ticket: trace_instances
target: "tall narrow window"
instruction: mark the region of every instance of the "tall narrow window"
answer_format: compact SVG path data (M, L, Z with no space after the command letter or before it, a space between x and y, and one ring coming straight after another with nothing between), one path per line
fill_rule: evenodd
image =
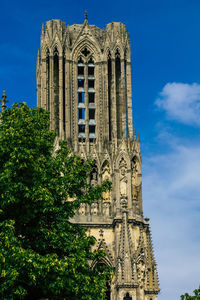
M111 141L112 124L112 120L111 105L111 100L112 94L111 96L112 86L111 88L112 82L112 67L111 54L109 51L107 64L108 74L108 109L109 125L109 140Z
M91 58L88 63L88 78L94 77L94 63L92 59L93 58Z
M94 62L92 58L90 58L87 65L88 69L88 101L89 107L88 105L89 113L89 141L92 142L96 140L96 135L95 133L96 129L95 112L96 108L95 103L95 76L94 70L95 72L95 67Z
M95 67L93 59L90 57L86 57L91 53L85 48L81 53L84 55L78 61L77 68L77 90L78 96L77 94L78 102L78 137L80 142L85 141L86 137L90 142L94 142L96 139L96 123L95 118L96 114L95 97ZM85 59L88 62L84 62ZM88 121L86 124L86 118Z
M77 96L78 104L78 135L79 141L83 141L84 142L86 137L85 132L85 128L86 124L85 119L85 74L84 76L85 65L81 57L78 62L77 68L77 82L78 92Z
M54 70L53 74L54 92L54 111L55 129L56 133L59 134L59 57L57 49L55 47L53 58L53 70Z
M93 92L89 92L88 95L89 105L92 104L96 103L95 102L95 93Z
M116 100L117 118L117 138L121 138L122 136L122 111L121 94L121 62L119 50L117 49L116 53L115 54L115 69L116 87Z

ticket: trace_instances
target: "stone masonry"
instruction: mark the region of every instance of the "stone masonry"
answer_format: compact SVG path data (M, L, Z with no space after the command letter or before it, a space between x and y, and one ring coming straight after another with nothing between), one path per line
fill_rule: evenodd
M88 233L96 237L97 241L96 248L105 249L106 257L103 262L116 268L116 274L109 286L107 299L114 300L156 300L159 291L157 271L152 246L149 220L143 218L140 140L133 131L132 111L130 41L125 25L118 22L109 23L105 28L101 29L94 25L89 25L86 13L84 24L67 25L59 20L50 20L42 27L41 38L41 47L37 57L37 105L50 111L51 126L57 133L60 139L66 139L74 153L80 155L84 160L91 158L95 160L95 165L89 179L92 185L100 184L105 179L112 181L112 191L104 193L102 200L94 203L90 206L82 204L73 221L87 227Z

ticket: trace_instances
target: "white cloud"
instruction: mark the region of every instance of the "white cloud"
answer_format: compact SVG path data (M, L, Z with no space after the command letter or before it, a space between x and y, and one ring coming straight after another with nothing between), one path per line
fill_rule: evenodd
M179 83L173 82L175 83L167 83L159 94L159 98L154 102L158 107L166 112L169 119L175 120L185 124L192 125L200 126L200 84L194 83L193 84Z
M143 192L144 214L150 217L153 239L155 246L155 251L161 287L161 293L158 300L171 300L180 299L180 295L186 292L191 293L200 284L200 232L199 228L200 224L200 144L196 145L187 145L174 137L175 141L170 151L166 154L149 157L143 157Z

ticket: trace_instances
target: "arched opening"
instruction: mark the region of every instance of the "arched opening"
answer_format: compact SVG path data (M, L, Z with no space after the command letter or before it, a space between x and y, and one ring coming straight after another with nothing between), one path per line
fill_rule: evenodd
M116 87L116 104L117 116L116 114L117 120L117 138L119 138L119 140L122 136L122 109L123 109L121 101L121 60L119 51L117 48L115 55L115 69Z
M112 126L112 121L111 106L112 100L111 102L112 92L112 67L111 54L109 50L107 63L108 79L108 110L109 126L109 139L111 142Z
M98 169L96 165L94 165L91 171L90 176L90 183L92 186L96 186L98 183Z
M132 300L132 298L129 294L128 292L123 299L126 300Z
M58 135L59 133L59 56L57 48L54 49L53 58L53 78L54 96L54 114L55 130Z
M85 129L86 125L85 118L85 65L83 60L81 56L78 61L77 68L77 85L78 89L77 91L78 109L78 134L79 142L85 142L86 135L85 134L86 130Z
M96 114L95 95L95 66L94 61L92 57L90 57L90 58L87 65L88 70L87 75L88 73L88 110L89 128L89 141L91 142L95 142L96 138Z

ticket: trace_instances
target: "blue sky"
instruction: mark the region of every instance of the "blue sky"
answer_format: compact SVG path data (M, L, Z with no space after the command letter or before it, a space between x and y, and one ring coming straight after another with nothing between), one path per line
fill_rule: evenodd
M155 253L158 266L161 290L158 300L176 300L185 291L190 292L197 287L200 282L200 188L200 52L200 0L147 0L83 1L37 1L6 1L0 3L1 16L0 21L1 34L0 45L0 92L5 89L11 104L16 101L25 101L31 106L36 106L36 84L35 79L36 57L40 42L40 34L42 23L53 18L62 20L70 24L83 23L85 10L87 10L89 23L102 27L111 21L119 21L125 23L130 34L132 54L132 80L134 119L134 126L140 134L142 144L143 168L143 191L144 215L150 217Z

